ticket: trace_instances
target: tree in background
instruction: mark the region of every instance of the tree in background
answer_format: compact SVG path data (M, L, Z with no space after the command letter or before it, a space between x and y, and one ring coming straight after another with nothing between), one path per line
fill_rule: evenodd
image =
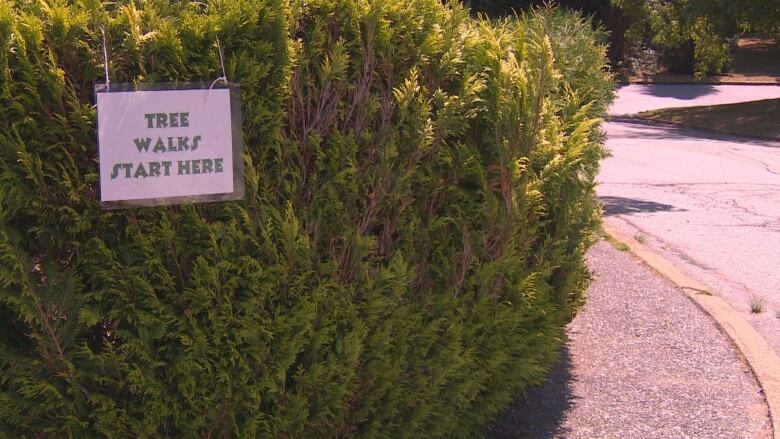
M723 72L729 64L736 39L743 32L754 32L766 36L778 35L780 14L780 4L775 0L755 0L748 2L736 0L612 0L613 3L633 18L633 28L629 30L629 38L635 46L644 39L661 52L661 62L674 72L694 73L697 78L701 78L708 74L718 74Z
M605 27L610 33L610 60L615 67L626 61L632 51L645 44L659 52L661 62L673 72L692 73L698 78L723 72L730 62L734 39L743 32L755 32L764 36L777 36L780 32L780 2L773 0L591 0L582 1L562 0L556 3L565 8L575 9L593 17L596 23ZM547 3L542 0L475 0L471 3L473 10L492 15L505 14Z
M609 31L608 57L612 66L618 66L628 57L633 43L642 39L641 35L637 36L632 35L632 32L640 31L641 27L635 25L635 17L644 17L643 14L633 13L634 4L640 4L645 0L560 0L556 1L546 0L471 0L470 5L473 12L486 14L491 17L499 17L509 15L522 11L554 4L566 9L579 11L583 15L591 18L596 27L602 27Z

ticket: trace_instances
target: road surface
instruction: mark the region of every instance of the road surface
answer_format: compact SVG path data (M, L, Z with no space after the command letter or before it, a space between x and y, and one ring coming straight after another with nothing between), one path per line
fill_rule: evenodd
M745 316L768 341L776 352L780 352L780 143L756 141L692 130L627 123L610 122L604 125L608 136L607 146L614 154L603 162L597 191L605 206L605 220L661 253L691 277L709 286L712 292L721 296ZM623 87L611 114L628 114L654 108L718 104L780 96L780 86L735 86L648 85ZM758 303L763 308L761 313L750 312Z
M650 84L646 85L634 84L621 87L617 98L609 110L611 115L626 115L643 111L668 108L725 104L780 98L780 86L754 85L727 85L693 84L680 85L676 84Z

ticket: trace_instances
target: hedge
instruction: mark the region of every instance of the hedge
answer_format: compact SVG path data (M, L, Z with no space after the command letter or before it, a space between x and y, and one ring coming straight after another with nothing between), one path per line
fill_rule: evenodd
M519 393L543 380L564 338L564 328L582 302L589 275L582 261L600 216L592 191L599 160L605 154L598 120L612 96L612 79L604 69L604 48L587 22L575 14L547 9L500 21L470 18L467 9L435 0L227 0L208 2L57 0L0 0L0 435L11 437L473 437ZM140 83L210 81L221 74L215 40L222 42L228 79L241 84L246 192L244 201L100 211L93 84L103 82L103 28L107 35L110 81Z

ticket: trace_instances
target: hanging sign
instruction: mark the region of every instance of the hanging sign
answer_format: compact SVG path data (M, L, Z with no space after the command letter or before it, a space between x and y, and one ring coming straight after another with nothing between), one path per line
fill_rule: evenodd
M96 86L98 131L101 207L106 209L242 199L244 194L241 115L238 85L207 86L193 85L167 85L141 86L125 84L111 84L108 90L105 85Z

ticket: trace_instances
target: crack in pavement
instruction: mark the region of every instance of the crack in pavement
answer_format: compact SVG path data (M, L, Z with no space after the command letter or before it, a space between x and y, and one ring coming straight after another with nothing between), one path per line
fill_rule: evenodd
M765 219L764 223L772 226L777 217L759 212L741 204L738 198L730 197L723 197L723 195L746 192L754 196L760 197L777 196L777 192L762 192L757 193L748 189L742 190L727 189L711 191L703 191L703 189L696 187L695 188L688 184L675 183L675 184L652 185L656 187L672 189L668 192L689 197L694 205L705 210L710 210L719 207L725 212L730 215L735 215L734 217L742 223L755 223ZM696 210L690 208L690 206L686 206L688 211ZM743 213L745 217L738 216L737 213ZM669 212L677 212L680 210L672 210ZM637 184L641 187L647 185Z
M637 233L644 235L653 239L662 245L662 247L682 260L705 271L714 271L714 269L690 256L677 247L653 233L641 228L639 225L619 214L619 219L623 221L638 231Z
M776 175L780 175L780 173L775 171L766 163L760 160L745 156L736 152L735 152L734 148L729 148L725 151L727 152L744 159L762 165L767 172Z
M780 222L773 223L771 222L764 222L766 223L748 224L701 224L708 227L730 228L728 227L749 228L758 228L767 229L780 232Z
M615 218L620 220L636 231L633 235L640 234L650 238L648 243L644 244L646 247L659 249L677 259L703 271L704 275L700 275L694 276L714 290L717 294L725 288L735 291L740 291L750 296L760 296L752 288L743 283L728 277L717 269L710 266L685 253L685 251L655 234L647 231L632 221L622 216ZM648 245L655 241L656 245ZM769 299L773 304L775 300ZM711 278L709 281L705 278ZM715 285L714 286L712 280L714 280Z
M749 186L759 186L776 187L780 188L780 183L777 184L773 183L753 183L731 182L688 182L666 183L636 182L598 182L599 185L614 185L637 186L662 187L689 186L699 186L697 185L706 186L738 185ZM750 191L750 189L745 189L744 191Z

